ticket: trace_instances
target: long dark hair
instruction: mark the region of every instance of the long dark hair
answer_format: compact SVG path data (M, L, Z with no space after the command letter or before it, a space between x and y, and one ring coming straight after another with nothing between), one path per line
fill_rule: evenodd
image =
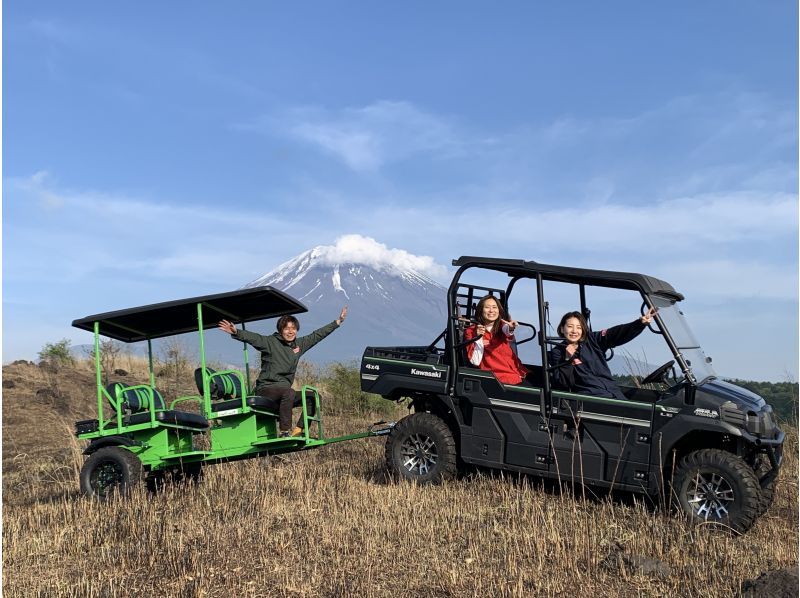
M488 300L494 300L498 307L498 322L501 320L509 320L504 308L498 298L492 295L487 295L480 299L475 309L474 317L477 322L486 326L488 322L484 320L483 313L483 307Z
M584 315L577 311L573 311L567 313L562 317L557 330L558 336L562 338L566 338L562 330L569 319L574 318L578 319L582 329L582 335L578 342L583 342L586 340L588 333L588 325Z

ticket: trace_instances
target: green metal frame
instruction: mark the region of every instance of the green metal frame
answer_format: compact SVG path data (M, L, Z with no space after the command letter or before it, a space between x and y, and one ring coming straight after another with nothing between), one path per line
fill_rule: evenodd
M308 385L301 387L303 435L287 438L278 436L277 414L248 406L250 371L246 344L244 348L245 374L238 370L227 370L208 375L206 364L202 302L197 302L197 317L202 378L202 395L179 396L169 404L169 411L183 403L196 402L209 423L209 428L205 430L194 427L159 421L154 397L155 381L151 338L147 338L149 374L149 383L125 388L143 390L150 418L145 423L127 424L121 399L110 394L102 383L100 351L100 321L94 321L94 336L98 423L96 431L77 433L78 438L91 441L113 436L120 437L119 445L137 455L147 469L154 470L167 469L180 463L199 462L210 464L266 455L305 450L343 441L373 436L379 433L371 430L332 438L325 438L320 397L317 389ZM235 408L218 411L210 394L210 377L230 374L238 377L241 384L241 404ZM196 435L207 433L210 440L210 450L197 450ZM309 416L305 398L306 392L313 394L315 405L315 416ZM114 412L109 418L104 415L104 401L108 401ZM316 423L316 437L310 432Z

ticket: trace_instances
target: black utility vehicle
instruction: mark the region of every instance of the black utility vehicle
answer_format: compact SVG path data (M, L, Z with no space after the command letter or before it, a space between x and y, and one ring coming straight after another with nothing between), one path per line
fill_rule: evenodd
M688 326L679 304L684 298L670 284L647 275L562 267L521 260L462 257L452 263L458 268L447 294L449 318L444 331L428 346L366 348L360 368L362 389L391 400L409 400L413 413L399 421L387 438L386 455L388 466L402 478L435 483L454 477L460 464L473 464L583 484L645 493L655 500L670 497L689 517L721 523L743 533L769 506L780 466L784 434L778 427L771 408L759 395L719 379ZM603 326L629 322L638 314L625 312L618 304L626 302L636 310L659 309L653 321L641 335L650 355L632 354L618 348L605 355L613 372L623 375L627 365L629 386L621 385L626 401L572 393L556 386L547 351L561 341L554 330L562 313L580 308L591 328L593 297L599 305L605 302L621 321L602 320ZM463 331L473 318L478 298L492 294L517 320L526 313L535 324L519 323L515 351L532 353L522 358L536 386L504 385L491 373L474 367L467 361ZM653 352L662 351L667 362L653 369L647 363ZM500 279L494 286L484 286L486 277Z

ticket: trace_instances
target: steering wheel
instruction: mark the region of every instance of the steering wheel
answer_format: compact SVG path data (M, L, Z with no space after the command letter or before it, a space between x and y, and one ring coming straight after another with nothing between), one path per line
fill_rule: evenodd
M517 321L518 327L522 327L522 326L530 328L532 332L531 336L522 340L517 340L516 343L518 345L526 343L532 340L536 337L537 332L535 327L531 324L523 322Z
M669 369L673 366L675 362L674 360L671 360L659 367L641 380L641 385L647 384L665 382L665 375Z
M654 334L663 335L663 333L652 326L652 321L647 324L647 328ZM644 315L648 309L647 303L643 301L641 305L640 310L641 315Z

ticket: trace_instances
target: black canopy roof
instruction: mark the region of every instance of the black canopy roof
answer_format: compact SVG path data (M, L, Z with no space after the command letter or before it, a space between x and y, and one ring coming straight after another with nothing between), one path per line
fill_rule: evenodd
M463 256L451 262L455 267L479 267L504 272L512 276L521 276L528 277L541 273L545 279L563 282L578 283L615 288L624 288L643 291L648 294L657 294L664 295L676 300L683 300L684 296L678 292L667 282L644 274L587 269L542 264L537 262L517 259L506 259L469 256Z
M294 298L268 285L248 289L148 305L89 316L73 321L72 326L94 332L94 322L100 322L100 334L123 342L133 342L190 332L198 330L197 304L202 303L204 329L215 327L220 319L227 319L237 323L247 322L306 312L307 308Z

